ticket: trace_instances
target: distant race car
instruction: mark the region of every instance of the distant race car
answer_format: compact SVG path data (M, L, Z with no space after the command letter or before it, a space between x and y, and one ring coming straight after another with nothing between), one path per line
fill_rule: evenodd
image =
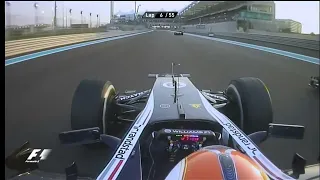
M183 31L176 31L175 30L174 35L183 35Z
M209 37L214 37L216 35L214 33L210 32L208 34Z
M188 179L236 179L244 175L248 179L280 179L285 180L297 178L302 174L313 177L319 177L319 171L315 170L310 172L305 168L306 162L300 155L295 154L292 163L292 171L284 172L272 163L259 149L259 145L269 137L302 139L304 135L304 127L296 125L274 124L272 106L270 95L266 86L260 79L249 77L232 80L226 89L222 92L212 92L208 90L198 90L191 81L189 74L175 74L173 69L175 64L173 62L171 74L150 74L149 77L156 78L152 88L141 92L129 91L122 93L117 92L111 82L105 82L93 80L82 80L74 92L71 109L71 130L59 134L60 142L65 145L83 145L89 148L105 145L113 150L111 158L96 179L101 180L111 179L126 180L173 179L177 180ZM37 164L25 162L28 157L36 157L28 143L26 143L11 154L5 161L8 168L17 170L18 174L15 178L22 180L27 179L47 179L43 177L57 177L57 175L45 172L39 173ZM64 177L68 180L75 179L80 179L76 164L66 168Z
M317 77L313 77L313 75L310 79L309 86L310 86L314 88L319 88L319 76Z

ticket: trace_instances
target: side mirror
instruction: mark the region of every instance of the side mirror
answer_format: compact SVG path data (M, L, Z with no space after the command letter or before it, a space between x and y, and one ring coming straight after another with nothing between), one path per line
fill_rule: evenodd
M63 132L60 133L59 136L60 143L64 145L82 145L98 143L102 143L106 145L110 148L112 149L116 149L120 144L121 143L121 139L110 135L101 134L100 132L100 128L96 127L92 128L89 128L85 129L75 130Z
M304 126L298 125L292 125L280 124L270 123L269 125L268 136L273 137L279 138L294 139L303 139L304 137L304 133L305 129Z
M16 170L20 173L24 173L25 172L34 170L39 168L37 163L27 163L25 162L34 149L30 148L30 144L28 140L27 142L26 142L12 153L7 157L5 159L5 164L9 169Z
M85 129L75 130L63 132L60 133L59 136L60 143L64 145L78 145L91 144L96 143L100 141L100 128L96 127L92 128L89 128Z
M268 133L265 131L260 131L253 133L247 136L256 144L257 146L258 144L258 146L268 138Z
M269 126L268 132L266 131L259 131L248 135L248 136L256 145L260 145L263 142L269 137L283 138L292 139L303 139L304 137L304 126L296 125L292 125L280 124L270 123Z

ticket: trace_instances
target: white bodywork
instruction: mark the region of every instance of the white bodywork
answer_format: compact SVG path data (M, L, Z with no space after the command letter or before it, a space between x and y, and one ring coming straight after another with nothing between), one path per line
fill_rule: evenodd
M277 167L266 157L263 154L255 144L251 140L248 136L244 133L227 117L214 108L206 99L200 91L198 91L199 95L204 106L206 110L225 130L234 140L246 153L248 156L258 164L259 164L266 174L273 179L282 180L288 180L293 178L289 176ZM150 94L149 98L144 110L140 114L137 118L132 127L124 138L119 147L108 164L103 170L97 178L99 180L109 180L116 179L120 173L128 159L140 137L144 129L148 123L152 115L154 107L154 100L153 89ZM121 152L120 155L116 152ZM130 141L126 139L130 139Z

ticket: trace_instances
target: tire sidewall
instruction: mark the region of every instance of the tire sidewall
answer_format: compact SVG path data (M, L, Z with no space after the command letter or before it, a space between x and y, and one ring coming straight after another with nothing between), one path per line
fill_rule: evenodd
M227 95L230 99L231 103L227 106L227 116L241 129L247 134L259 131L268 131L269 123L273 123L273 119L272 102L269 91L264 83L260 79L256 78L240 78L231 82L226 90Z
M107 120L109 115L112 110L113 103L112 99L115 95L115 90L111 82L107 81L107 82L98 81L94 80L82 80L78 86L74 94L72 102L71 115L71 127L73 130L82 129L86 128L99 127L102 131L106 129L108 124Z

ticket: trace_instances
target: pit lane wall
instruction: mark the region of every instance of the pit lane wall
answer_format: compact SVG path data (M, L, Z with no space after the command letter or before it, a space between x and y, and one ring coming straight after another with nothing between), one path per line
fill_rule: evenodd
M248 30L247 32L243 32L241 28L238 30L236 21L229 22L225 22L199 25L188 25L182 26L183 30L187 33L189 33L201 35L208 36L209 33L214 33L215 37L225 39L238 41L242 42L246 42L250 41L250 43L258 45L265 44L272 44L278 46L286 46L295 48L299 48L308 51L315 51L310 53L319 55L319 35L304 35L300 34L278 33L266 32L254 30Z

